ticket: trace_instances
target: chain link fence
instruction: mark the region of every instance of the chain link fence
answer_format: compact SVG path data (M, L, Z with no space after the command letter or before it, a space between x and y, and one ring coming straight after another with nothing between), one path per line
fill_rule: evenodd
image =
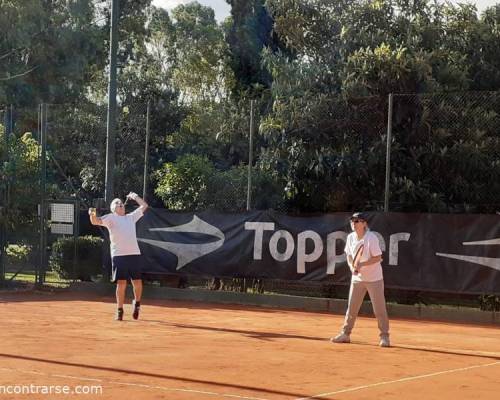
M472 212L493 213L500 208L500 92L470 92L462 93L410 95L394 95L393 138L391 146L391 169L390 210L433 212Z
M228 121L233 110L222 116L221 140L215 142L220 153L234 157L226 163L215 162L207 152L212 144L190 144L196 151L185 154L182 130L173 133L157 104L142 102L119 106L117 114L115 177L115 195L123 198L130 190L145 194L151 205L179 211L210 209L226 212L241 212L247 209L249 176L251 172L250 209L273 209L288 213L311 211L327 212L361 210L383 210L385 203L390 211L435 212L472 212L493 213L500 209L500 92L469 93L394 95L392 118L388 118L388 100L383 98L337 99L319 99L310 104L310 117L298 121L280 114L264 100L255 106L253 138L254 158L249 170L250 130L250 104L239 110L239 127L233 127ZM51 104L46 106L46 117L43 121L39 107L28 109L0 106L1 155L2 159L1 229L2 251L0 279L16 281L30 274L36 279L41 267L41 247L50 257L51 245L58 237L50 237L46 247L40 239L41 227L39 209L42 200L73 199L80 205L80 234L104 235L89 225L85 210L103 196L106 159L106 105L82 104ZM256 280L242 283L239 287L294 293L303 289L310 293L335 292L332 288L321 285L294 285ZM41 188L40 132L43 126L46 132L46 183L44 194ZM388 128L392 129L391 144L387 146ZM171 179L176 176L184 178L182 185ZM281 118L281 125L275 129L273 123ZM390 151L390 165L386 164L388 147ZM239 285L222 281L221 286ZM49 269L45 280L54 276ZM215 137L221 132L207 132ZM213 281L206 286L218 286Z
M5 209L6 201L5 196L7 192L6 181L6 177L4 173L2 173L1 186L2 199L1 200L2 202L0 210L0 286L4 285L6 268L5 267L5 254L6 232L5 213ZM0 156L3 163L6 158L6 153L7 147L5 144L5 140L7 136L6 132L8 123L6 116L7 115L7 111L5 106L0 106L0 132L2 143L0 147L1 148L1 152Z
M63 197L77 197L82 199L84 205L91 205L93 197L100 197L104 190L104 182L106 138L106 106L83 103L78 105L58 104L51 104L47 106L47 185L52 192L46 193L50 196Z
M8 284L65 283L62 277L74 279L71 269L59 275L52 270L53 259L52 244L61 239L56 248L65 250L61 257L73 256L72 245L65 242L65 238L71 238L72 234L66 226L66 232L56 234L51 227L60 221L51 221L52 205L60 202L77 206L79 219L75 226L78 234L90 234L106 237L105 231L90 226L87 215L88 207L99 205L105 213L108 205L103 204L104 182L106 162L106 138L107 106L88 103L74 104L46 104L33 108L0 107L0 122L2 169L1 204L1 245L0 279ZM151 173L145 167L147 102L118 107L115 149L115 195L123 198L125 194L132 190L142 194L144 183ZM45 148L45 162L42 163L42 148ZM79 245L88 247L89 243L85 241ZM42 135L45 141L45 146L42 145Z
M38 273L37 264L40 254L39 217L38 213L39 195L39 152L38 139L39 127L38 110L32 110L8 106L3 107L0 131L2 135L1 142L2 174L1 193L1 241L2 246L1 269L3 273L1 278L7 283L17 280L23 280L28 277L34 282L37 278Z
M106 154L107 110L106 105L82 104L75 105L49 105L47 128L47 136L49 164L49 173L52 173L53 182L57 187L60 196L77 196L88 206L92 206L97 198L101 197L104 192L106 161ZM132 190L142 194L143 190L145 152L147 104L142 103L118 107L117 115L117 123L115 139L114 193L121 197Z
M317 184L323 186L325 195L319 198L326 204L317 211L330 212L357 210L382 210L384 202L384 192L385 170L387 103L385 99L370 97L335 101L326 112L329 117L321 123L326 125L324 129L325 137L321 139L322 144L320 148L325 149L326 160L322 150L318 155L317 166L324 158L323 172L318 178Z

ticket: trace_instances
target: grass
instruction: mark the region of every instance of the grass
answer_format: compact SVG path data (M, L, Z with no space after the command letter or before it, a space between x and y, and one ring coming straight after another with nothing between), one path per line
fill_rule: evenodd
M16 275L14 279L11 278L15 275L15 272L5 272L5 280L8 282L16 282L30 284L34 284L35 282L36 275L34 270L25 270ZM46 274L44 285L54 287L68 287L72 280L63 279L59 278L57 274L53 271L47 271Z

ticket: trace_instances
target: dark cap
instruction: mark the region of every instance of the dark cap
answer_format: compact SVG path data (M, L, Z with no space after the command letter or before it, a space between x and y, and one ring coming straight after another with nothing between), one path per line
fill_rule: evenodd
M354 212L350 218L350 220L358 219L360 220L367 221L367 214L363 212Z

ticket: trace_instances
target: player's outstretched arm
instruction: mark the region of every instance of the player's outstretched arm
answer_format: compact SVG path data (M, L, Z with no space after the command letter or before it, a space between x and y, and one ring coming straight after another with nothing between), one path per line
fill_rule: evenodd
M149 207L146 201L142 199L139 195L133 192L130 192L127 196L127 198L135 201L140 207L143 212Z

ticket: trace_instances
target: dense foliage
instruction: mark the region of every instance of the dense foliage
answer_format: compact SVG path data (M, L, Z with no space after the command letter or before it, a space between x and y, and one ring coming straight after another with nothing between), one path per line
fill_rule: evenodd
M212 9L194 2L177 6L171 13L151 5L151 0L120 0L119 99L116 169L117 195L142 190L146 102L151 104L150 181L150 202L177 209L219 208L224 210L245 208L247 166L249 158L250 100L255 100L256 118L253 166L253 206L305 211L337 211L359 208L381 209L384 196L388 93L411 95L394 97L391 178L391 208L412 211L493 211L498 206L500 178L500 4L479 14L474 5L424 0L230 0L231 16L219 24ZM102 196L104 185L107 74L110 9L108 0L31 0L19 2L0 0L0 22L4 33L0 38L0 104L14 104L14 138L7 139L11 150L3 149L2 186L22 215L26 206L33 214L36 184L33 154L37 145L32 137L23 134L37 131L37 104L49 102L49 186L54 196L74 193L87 200Z

